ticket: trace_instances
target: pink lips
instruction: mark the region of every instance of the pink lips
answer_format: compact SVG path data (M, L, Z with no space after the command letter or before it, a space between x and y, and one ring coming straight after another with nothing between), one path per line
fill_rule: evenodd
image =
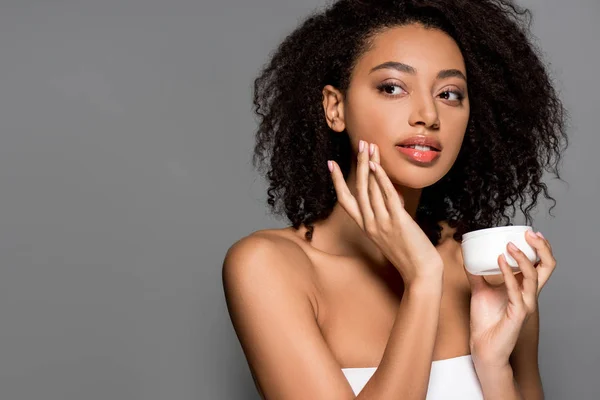
M396 148L403 154L411 159L420 163L430 163L437 159L441 155L442 145L438 139L429 135L417 135L412 137L405 139L396 145ZM421 150L409 147L417 145L430 147L431 150Z
M428 150L430 151L423 151L411 148L396 146L399 151L410 158L421 163L429 163L433 161L439 157L441 153L438 151Z
M432 150L440 151L443 149L441 144L439 140L433 136L425 135L415 135L415 136L405 139L395 145L400 146L409 146L414 145L427 146L432 148Z

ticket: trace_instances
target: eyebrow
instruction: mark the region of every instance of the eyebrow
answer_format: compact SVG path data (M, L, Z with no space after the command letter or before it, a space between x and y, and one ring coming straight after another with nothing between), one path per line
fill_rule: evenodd
M413 67L409 65L399 62L389 61L376 66L370 70L369 74L377 70L382 69L394 69L403 72L408 73L413 75L417 73L417 70ZM436 79L443 79L451 77L456 77L462 79L466 82L467 80L464 74L460 70L456 69L445 69L438 72Z

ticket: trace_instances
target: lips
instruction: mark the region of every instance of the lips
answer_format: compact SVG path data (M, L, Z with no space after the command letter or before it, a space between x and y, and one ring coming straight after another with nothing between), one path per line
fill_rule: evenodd
M407 147L396 146L400 153L409 159L418 163L422 165L432 163L440 157L441 153L440 151L428 150L422 150L422 148L415 149Z
M396 146L407 147L415 145L426 146L430 147L434 151L441 151L443 148L439 140L432 136L418 135L406 139L396 144Z

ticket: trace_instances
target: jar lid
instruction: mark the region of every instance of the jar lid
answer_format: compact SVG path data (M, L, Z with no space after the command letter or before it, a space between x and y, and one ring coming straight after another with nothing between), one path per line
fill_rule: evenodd
M469 239L480 236L500 232L514 231L515 232L523 232L532 228L531 226L523 225L511 225L505 226L486 228L472 231L466 233L462 235L462 241Z

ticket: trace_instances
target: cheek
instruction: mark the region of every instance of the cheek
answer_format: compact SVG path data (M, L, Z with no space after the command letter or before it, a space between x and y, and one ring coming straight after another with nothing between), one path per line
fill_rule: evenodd
M445 104L438 106L439 117L443 124L450 128L451 127L454 129L461 129L464 131L468 122L470 113L470 109L468 103L466 103L461 106L450 106Z
M454 164L459 154L464 140L464 136L466 124L460 127L456 127L457 129L450 130L446 132L447 136L446 136L442 159L445 160L441 164L445 165L445 170L444 174L448 172Z
M469 119L469 108L461 110L448 110L442 115L440 117L443 134L448 145L449 146L454 146L456 142L459 142L458 146L460 147L460 143L463 139L465 134Z
M386 139L396 139L405 133L408 119L408 114L405 107L400 106L396 104L381 102L371 98L369 102L366 97L358 104L354 104L350 111L349 118L347 120L347 127L351 136L376 143ZM351 112L354 110L360 110L357 112Z
M445 110L444 114L440 115L442 130L441 135L443 136L444 146L444 152L443 157L446 170L449 170L456 160L457 158L463 143L469 118L469 107L461 109L449 109Z

